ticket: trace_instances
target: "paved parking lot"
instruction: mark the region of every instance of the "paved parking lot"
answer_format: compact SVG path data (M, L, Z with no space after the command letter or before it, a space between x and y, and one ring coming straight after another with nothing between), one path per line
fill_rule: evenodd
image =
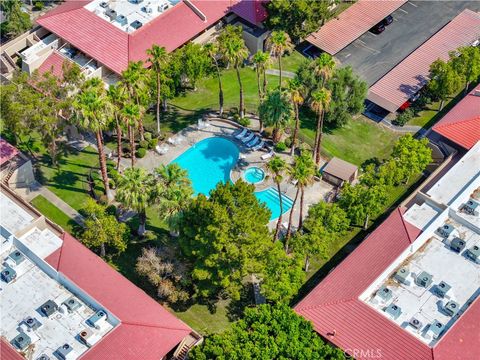
M367 32L337 54L336 57L341 63L350 65L370 86L383 76L391 69L435 33L463 10L467 8L474 11L480 11L480 1L426 1L414 0L406 3L392 14L394 21L391 25L387 26L385 31L378 35Z

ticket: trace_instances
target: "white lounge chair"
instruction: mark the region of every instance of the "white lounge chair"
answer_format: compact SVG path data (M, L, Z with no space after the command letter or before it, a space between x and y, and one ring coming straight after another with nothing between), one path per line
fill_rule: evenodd
M275 154L275 153L272 149L270 152L261 156L261 158L262 160L266 160L274 156Z
M165 145L162 146L158 145L155 148L156 152L160 155L164 155L165 154L169 151L169 147Z
M266 143L262 140L261 142L260 140L260 143L252 147L251 150L254 151L260 150L265 144Z
M247 131L247 128L243 128L241 132L239 134L235 135L236 140L237 139L240 139L244 137L247 133L248 129Z
M167 140L168 143L175 146L176 144L177 146L176 140L173 138L169 137Z
M254 138L255 134L252 132L253 133L249 133L251 134L245 138L241 139L241 141L245 144L252 140Z
M254 139L247 143L246 146L248 148L250 148L254 146L260 141L259 137L255 136Z
M197 122L197 128L199 129L203 129L207 126L205 126L205 122L202 119L198 119Z

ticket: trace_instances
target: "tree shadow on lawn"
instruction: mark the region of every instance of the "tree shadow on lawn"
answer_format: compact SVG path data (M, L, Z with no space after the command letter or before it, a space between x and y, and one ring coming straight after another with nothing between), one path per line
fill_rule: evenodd
M299 113L300 121L300 126L301 128L310 130L314 132L316 131L318 115L308 107L304 105L300 109ZM336 129L340 128L340 126L324 122L323 131L324 134L330 134Z
M168 126L174 133L178 132L191 125L196 124L198 119L202 117L205 113L211 110L207 108L203 108L191 110L182 108L175 105L170 104L167 112L162 113L161 120L164 124L168 124Z

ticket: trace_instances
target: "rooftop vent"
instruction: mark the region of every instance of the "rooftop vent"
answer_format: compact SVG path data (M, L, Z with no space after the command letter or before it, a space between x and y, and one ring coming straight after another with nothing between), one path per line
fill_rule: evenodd
M143 2L143 0L130 0L130 2L132 2L134 4L139 4Z
M24 261L25 259L24 255L18 250L16 250L8 255L8 258L16 265L18 265Z
M50 360L50 357L45 354L40 355L37 359L36 357L36 360Z
M28 328L32 330L36 330L42 325L36 318L32 317L28 316L30 317L25 318L23 322L27 325Z
M107 8L108 7L108 3L104 1L99 4L101 8Z
M107 315L105 311L101 310L98 311L88 319L88 321L94 328L99 329L100 329L107 319Z
M147 6L142 7L142 9L141 10L146 13L149 14L153 13L153 9L150 5L150 4L145 5Z
M158 6L158 10L159 12L163 12L167 10L169 8L169 4L168 2L164 2Z
M22 332L21 332L12 340L12 344L18 349L22 351L26 349L31 343L31 339L29 336Z
M140 21L136 20L134 21L130 24L131 27L136 30L142 27L143 25Z
M90 347L100 340L101 340L101 336L99 334L95 334L91 329L85 328L78 334L79 340L87 346Z
M436 285L435 289L435 293L440 297L443 298L451 288L452 287L443 281L440 282L440 283Z
M480 248L478 245L474 245L466 251L465 255L469 258L475 262L479 262L478 261L480 258Z
M444 308L445 313L452 317L456 315L459 310L459 304L456 302L452 300L448 301L450 302L447 302Z
M478 216L479 214L479 203L476 201L472 199L471 199L467 201L462 208L462 211L468 214Z
M1 273L1 279L7 283L9 283L16 279L17 276L16 271L8 266L7 265Z
M436 339L440 336L444 329L444 325L440 322L438 320L434 320L433 323L430 324L428 332L431 333L432 337L435 339Z
M73 359L77 356L73 353L72 354L73 349L71 345L67 344L64 344L56 350L56 352L59 358L66 360Z
M117 17L117 12L113 9L108 9L105 14L106 14L106 16L111 20L109 21L114 21Z
M409 283L407 280L408 274L409 276L409 271L407 268L403 267L402 267L395 273L394 278L396 280L401 283L408 285Z
M438 228L437 232L442 236L446 238L450 237L449 236L454 230L455 229L453 225L448 224L444 224L444 225Z
M384 286L383 286L379 288L380 289L376 292L376 296L378 297L385 302L390 301L388 300L392 299L393 295L391 290Z
M420 286L426 288L430 286L432 282L432 275L424 271L423 271L416 277L415 282L418 286Z
M455 252L459 253L464 249L465 245L465 241L457 237L456 237L451 241L450 246L451 250L455 251Z
M66 306L69 311L72 312L78 309L82 306L80 302L74 297L70 297L70 298L63 302L62 304Z
M409 322L410 325L414 328L418 330L420 330L422 327L422 322L416 318L412 317Z
M391 318L396 319L400 316L402 312L400 307L394 304L391 304L384 309L384 312L388 314Z
M116 19L117 22L121 25L126 25L128 22L128 20L126 16L124 15L118 15Z
M58 306L54 301L50 300L46 301L41 307L41 311L46 317L50 317L53 314L58 310Z

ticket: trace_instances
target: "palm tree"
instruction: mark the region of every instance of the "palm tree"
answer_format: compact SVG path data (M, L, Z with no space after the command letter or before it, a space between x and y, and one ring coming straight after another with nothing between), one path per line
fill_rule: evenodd
M137 212L139 217L139 225L137 233L141 236L145 235L146 219L146 208L151 203L152 199L153 177L142 168L132 168L134 167L126 169L123 176L119 182L116 192L116 199L124 206Z
M237 79L239 86L240 95L239 104L239 114L242 119L245 111L244 98L244 91L239 69L243 62L248 56L248 50L242 37L242 26L237 26L227 25L222 33L218 38L220 51L225 60L229 63L233 64L237 75Z
M135 130L140 120L140 110L139 106L133 103L127 103L121 111L121 115L127 125L128 132L129 136L131 157L131 166L134 167L135 163L135 150L136 152L135 143Z
M222 117L223 113L224 101L224 97L221 77L221 73L218 61L218 58L219 48L217 43L208 43L203 46L211 58L215 66L218 81L219 93L219 116Z
M274 243L277 240L281 223L283 210L283 202L281 190L281 186L280 185L283 180L283 174L287 168L287 164L283 159L276 155L266 164L266 167L272 176L274 181L277 186L278 197L279 197L280 214L278 218L276 227L273 239Z
M280 89L276 89L267 93L266 97L259 107L259 116L267 126L274 126L273 135L273 139L276 144L280 139L282 129L286 127L290 121L292 112L291 105L286 95Z
M122 107L126 98L122 92L119 86L111 85L107 91L107 98L111 105L113 116L115 120L117 139L117 164L116 169L118 170L120 166L120 162L122 157L122 124L121 115Z
M272 31L270 37L270 41L271 47L273 54L277 57L278 61L279 73L279 88L283 87L282 86L282 63L281 59L285 52L292 49L293 47L289 36L286 32L282 31Z
M270 56L267 52L259 51L253 56L253 63L255 64L255 68L257 77L257 82L259 102L260 103L262 102L265 95L266 85L266 68L270 60ZM260 118L260 132L264 131L263 130L263 122ZM261 84L261 78L263 75L263 87Z
M304 99L302 93L302 86L300 80L296 77L290 81L288 85L289 96L291 101L293 105L295 117L295 123L291 146L291 150L290 155L293 156L295 151L299 129L299 106L303 103Z
M144 112L144 105L146 97L147 92L147 88L144 64L141 60L137 62L129 62L127 69L122 72L121 77L121 83L124 90L128 95L135 103L139 108L141 115L139 119L138 126L141 140L144 140L144 132L143 125L142 116Z
M322 135L323 131L324 115L325 111L328 111L331 99L331 92L324 88L323 88L312 93L311 108L316 112L318 116L316 132L314 148L314 156L317 167L320 165L320 159Z
M319 57L316 58L313 65L314 67L314 71L315 75L316 75L322 79L321 87L325 87L326 83L333 75L334 70L335 66L335 62L330 55L326 53L322 53Z
M95 78L86 82L84 87L77 95L73 102L73 108L75 112L78 123L82 128L95 132L97 145L100 169L105 191L108 201L113 199L109 186L106 163L106 159L103 144L103 140L102 131L108 128L109 116L109 106L103 85L97 86Z
M160 135L160 117L161 95L161 77L163 69L168 60L168 57L166 49L153 43L152 48L146 50L148 57L149 55L148 61L151 65L150 69L154 72L156 79L156 109L157 131L158 135Z

